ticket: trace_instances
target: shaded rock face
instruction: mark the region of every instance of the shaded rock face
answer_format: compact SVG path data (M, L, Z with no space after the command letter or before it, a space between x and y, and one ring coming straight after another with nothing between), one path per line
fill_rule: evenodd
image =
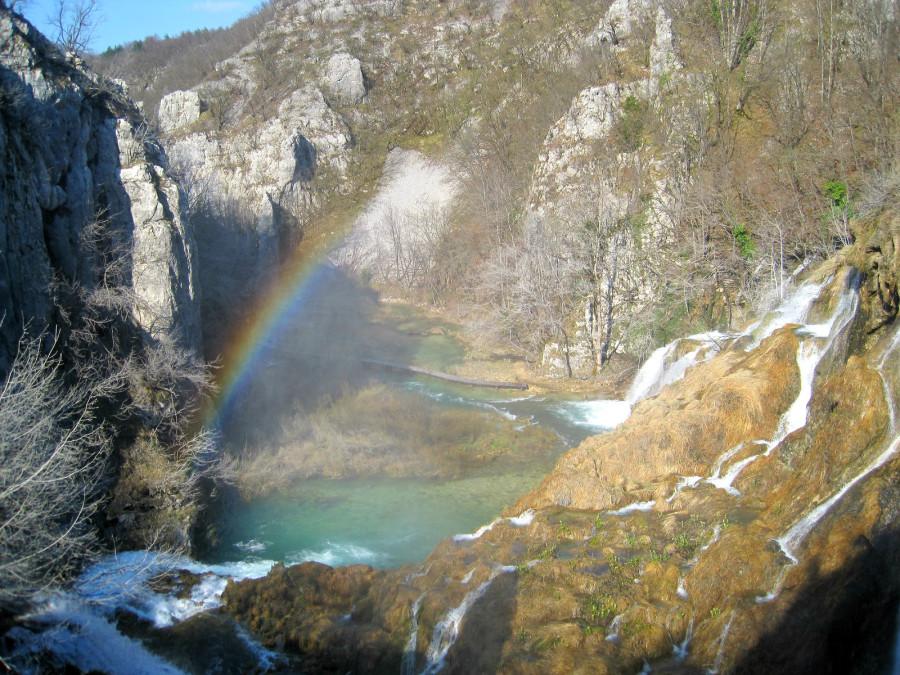
M347 125L328 105L320 89L306 85L290 94L281 102L276 113L252 128L225 129L217 133L176 131L165 138L169 156L189 195L198 246L200 283L204 290L204 330L213 342L227 333L227 325L235 320L234 311L249 301L257 287L261 287L276 273L282 256L297 244L317 203L314 180L325 174L340 180L345 173L352 140ZM219 353L215 344L206 345L211 356Z
M747 352L738 342L657 395L640 403L624 427L565 454L543 485L508 514L530 505L536 510L501 519L481 535L443 542L422 565L380 573L362 566L336 570L310 565L280 570L266 579L233 585L226 594L227 609L270 644L297 654L300 663L336 671L401 672L636 673L648 663L655 672L886 672L891 662L900 589L897 569L900 477L896 412L898 335L896 325L864 336L880 305L884 245L873 245L890 234L883 221L842 258L862 265L862 284L854 270L835 262L819 270L823 290L810 315L812 328L843 306L851 308L838 325L805 399L803 345L810 333L789 324ZM758 439L778 437L779 424L798 398L805 403L805 423L784 434L767 454ZM699 479L743 464L730 490ZM859 303L841 304L859 290ZM641 501L641 508L620 508Z
M149 338L171 336L188 348L200 345L199 310L195 278L193 242L185 220L183 194L167 172L166 156L147 133L141 115L120 91L65 62L57 50L25 22L0 9L0 240L4 249L0 264L0 312L5 316L0 331L0 361L7 363L25 326L33 333L46 329L58 310L53 290L64 286L85 293L110 285L133 296L133 318Z
M360 60L347 53L337 53L330 58L325 67L325 75L326 85L333 95L337 97L342 103L353 104L360 103L366 96L366 88Z

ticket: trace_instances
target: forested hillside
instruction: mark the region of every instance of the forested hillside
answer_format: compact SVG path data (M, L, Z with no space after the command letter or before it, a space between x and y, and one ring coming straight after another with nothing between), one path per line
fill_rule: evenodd
M220 221L228 212L220 191L203 195L212 175L257 186L279 205L269 216L282 249L338 228L356 233L339 258L380 284L455 310L473 325L561 373L591 374L619 350L640 356L675 334L737 324L747 310L780 298L786 278L800 265L826 256L850 242L849 219L879 205L895 180L897 67L895 9L888 0L825 4L814 1L742 0L732 2L619 0L610 2L271 3L231 31L128 44L96 60L97 68L125 80L153 117L161 92L191 88L200 93L197 110L170 132L171 155L181 158L193 198ZM316 87L324 93L327 109L306 109L297 122L319 154L305 172L260 167L251 143L240 156L212 158L210 148L258 132L281 102ZM410 217L399 202L371 217L391 180L383 166L411 185L418 181L431 208ZM355 60L363 96L348 98L333 86L328 64L336 53ZM214 59L256 25L262 29L218 65L189 70L184 63L192 43ZM439 187L421 166L403 174L406 160L383 163L395 148L416 150L441 177ZM263 204L219 227L259 230ZM373 247L359 231L374 228L381 243ZM337 115L317 136L316 119ZM380 184L383 193L370 204L368 195Z

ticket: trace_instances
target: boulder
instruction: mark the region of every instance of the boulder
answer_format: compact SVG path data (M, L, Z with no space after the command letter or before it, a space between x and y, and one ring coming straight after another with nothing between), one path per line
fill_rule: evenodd
M343 103L352 104L359 104L366 97L366 88L360 60L347 53L336 53L329 59L325 69L325 81L328 88L333 95Z

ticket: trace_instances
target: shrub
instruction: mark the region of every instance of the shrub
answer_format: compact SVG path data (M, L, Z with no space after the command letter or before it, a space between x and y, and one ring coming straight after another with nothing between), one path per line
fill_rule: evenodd
M110 436L95 415L98 393L107 382L92 386L84 378L73 384L64 382L59 358L42 353L39 339L23 340L0 395L0 607L15 608L24 604L36 593L61 582L74 573L94 548L96 537L89 521L98 508L102 494L101 478L110 447Z
M739 250L741 257L748 260L752 258L756 252L756 247L751 234L744 224L740 223L733 228L733 236Z

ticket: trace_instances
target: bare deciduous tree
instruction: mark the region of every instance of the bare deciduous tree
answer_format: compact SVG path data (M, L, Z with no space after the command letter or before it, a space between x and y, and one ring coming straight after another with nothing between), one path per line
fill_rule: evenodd
M73 384L64 382L59 357L44 354L39 339L24 339L0 394L0 604L9 607L25 601L35 593L58 583L72 573L94 549L95 539L89 520L97 510L102 492L102 470L110 449L110 436L97 417L98 390L117 385L104 377L95 382L83 379Z
M97 0L58 0L53 13L49 18L50 23L56 32L55 40L63 51L75 55L82 55L88 50L99 19Z

